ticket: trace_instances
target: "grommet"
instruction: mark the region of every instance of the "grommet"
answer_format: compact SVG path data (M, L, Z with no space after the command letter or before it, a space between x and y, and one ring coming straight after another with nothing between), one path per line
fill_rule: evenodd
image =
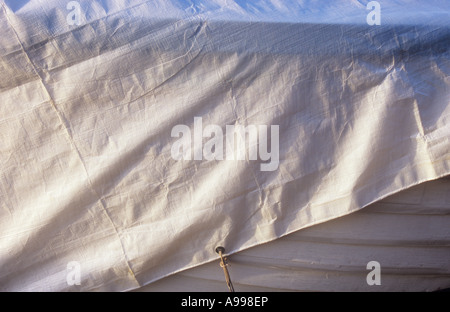
M221 246L219 246L215 248L215 252L219 254L220 256L221 252L223 255L225 252L225 248Z

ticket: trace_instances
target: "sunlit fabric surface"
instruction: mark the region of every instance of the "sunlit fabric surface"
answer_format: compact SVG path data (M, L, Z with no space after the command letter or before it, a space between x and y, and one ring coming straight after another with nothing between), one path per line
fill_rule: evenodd
M214 249L221 244L229 254L274 240L297 230L354 212L403 189L450 174L450 7L447 1L381 1L381 25L367 25L367 1L231 1L132 0L77 1L81 8L80 25L68 24L68 1L2 0L0 14L0 277L1 291L121 291L135 289L179 271L218 259ZM175 125L186 125L193 130L195 117L201 117L204 126L251 125L279 125L279 164L275 171L260 171L262 160L175 160L170 153L176 139L170 134ZM81 285L69 285L67 264L74 261L80 265Z

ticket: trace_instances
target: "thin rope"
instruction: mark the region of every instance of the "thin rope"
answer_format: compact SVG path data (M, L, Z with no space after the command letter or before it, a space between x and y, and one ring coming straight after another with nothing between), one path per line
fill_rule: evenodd
M228 258L223 256L223 252L226 250L222 247L218 247L217 249L216 247L216 252L218 252L221 259L220 265L223 269L225 277L226 282L230 292L235 292L234 289L229 273L227 266L229 265L229 261Z

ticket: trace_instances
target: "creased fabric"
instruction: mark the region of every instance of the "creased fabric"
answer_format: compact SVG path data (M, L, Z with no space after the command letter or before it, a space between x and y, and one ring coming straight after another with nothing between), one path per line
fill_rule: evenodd
M105 290L122 291L136 288L179 271L217 259L215 247L222 245L229 254L279 238L296 230L349 214L400 190L450 174L450 8L445 1L381 1L381 25L367 25L367 1L151 1L76 1L82 10L74 13L67 1L2 1L0 15L0 268L0 291L84 291ZM229 126L268 130L265 142L261 133L249 145L243 159L227 159L232 133ZM208 160L204 150L212 136L204 136L207 128L223 134ZM68 280L71 262L79 263L80 282L72 285ZM271 160L260 151L263 142L274 149ZM190 132L190 141L181 141L176 126ZM174 158L176 142L186 149ZM68 15L79 13L75 24L68 22ZM262 165L272 161L275 166L265 172ZM250 158L253 146L259 155Z

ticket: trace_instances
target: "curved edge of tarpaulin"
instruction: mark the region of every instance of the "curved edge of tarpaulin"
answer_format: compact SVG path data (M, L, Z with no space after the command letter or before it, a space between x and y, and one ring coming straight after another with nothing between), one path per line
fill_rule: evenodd
M450 174L449 138L448 25L388 25L377 28L353 24L276 23L272 21L187 18L179 11L178 2L165 2L161 14L168 13L168 18L158 18L158 8L149 2L129 1L126 10L113 3L89 1L88 22L72 29L67 25L65 1L50 1L37 7L28 1L12 7L2 3L0 21L7 35L2 36L2 62L4 66L0 96L7 117L0 124L5 153L0 197L6 198L2 206L2 290L131 290L180 271L218 259L214 249L220 244L231 254L278 238L303 228L349 214L385 197L423 182ZM177 124L190 131L202 130L202 123L225 129L229 126L279 126L279 157L276 170L264 172L262 159L236 161L216 159L210 161L188 160L179 161L173 158L173 129ZM269 132L268 144L275 141L276 133ZM203 150L194 144L193 150Z
M450 238L450 209L448 191L450 183L450 175L441 179L425 182L388 197L346 216L303 229L270 242L238 252L228 258L228 268L235 291L242 292L318 291L397 292L425 292L445 290L450 286L450 265L448 261ZM227 289L223 273L218 260L170 276L134 290L140 292L188 291L193 292L221 292ZM372 277L369 263L379 266L380 272L378 282L367 282L368 276Z
M306 228L311 227L315 225L320 224L346 216L362 209L374 203L381 201L386 198L412 188L423 183L434 181L440 178L447 176L447 173L439 177L423 180L392 192L392 193L387 194L362 207L355 208L355 209L350 211L346 211L340 215L336 215L327 219L323 219L319 221L308 224L302 224L302 226L288 231L277 237L264 241L260 241L251 245L245 245L244 247L231 250L226 250L227 256L232 256L232 255L254 247L259 246L270 243L278 239L289 235ZM144 287L160 280L190 269L202 266L211 262L220 260L220 256L216 255L202 262L195 263L194 265L183 267L182 269L176 270L166 275L159 278L154 279L142 284L138 287L132 287L123 291L131 291L139 289L140 287ZM226 289L225 279L223 280L224 286L223 290L225 291ZM214 245L214 247L223 246L219 243ZM156 288L150 291L158 291ZM220 271L219 264L218 265L218 271Z

